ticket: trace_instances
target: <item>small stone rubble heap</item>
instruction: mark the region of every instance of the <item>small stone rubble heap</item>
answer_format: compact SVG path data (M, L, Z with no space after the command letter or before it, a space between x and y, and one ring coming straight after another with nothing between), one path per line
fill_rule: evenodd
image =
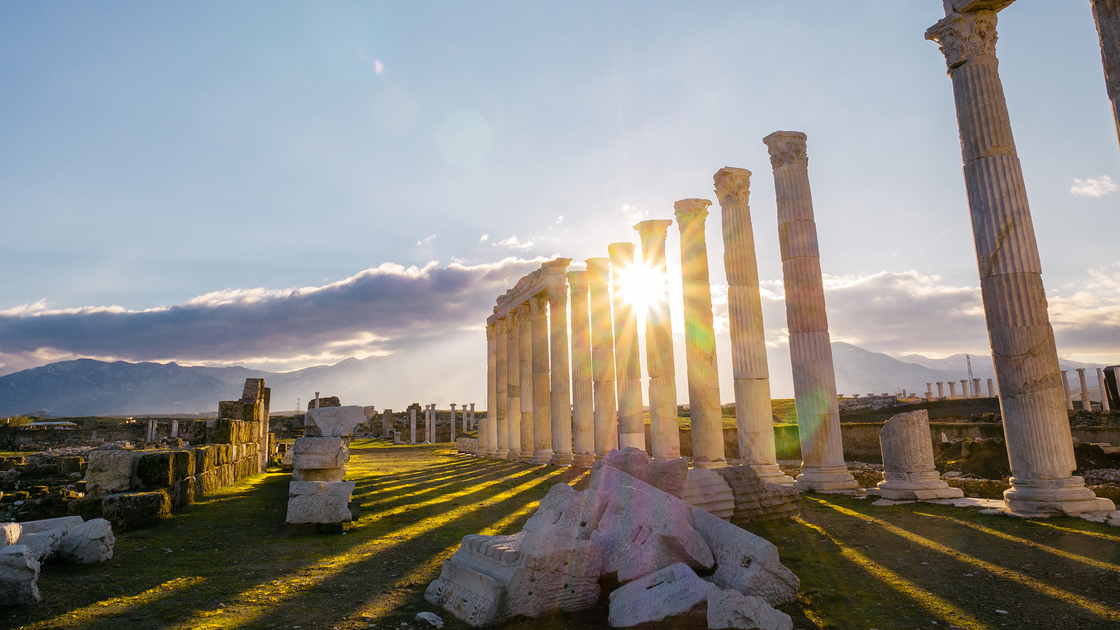
M620 628L682 615L706 617L709 628L791 629L791 618L773 607L794 602L800 582L797 577L780 563L777 548L769 542L690 504L648 481L683 493L686 469L672 462L660 466L636 449L609 452L592 471L590 488L579 493L567 484L555 484L520 533L507 536L466 536L460 549L444 565L440 576L428 587L425 598L475 627L500 623L514 616L537 616L588 609L598 600L602 585L614 581L624 585L610 594L610 625Z
M304 530L333 531L353 519L351 498L356 482L343 480L347 472L346 465L349 459L349 443L355 427L366 420L363 406L334 406L309 409L305 417L305 437L297 438L291 451L293 474L289 489L289 498L286 522Z
M41 600L37 582L42 564L52 560L84 564L103 562L112 558L115 540L110 523L104 519L93 519L86 522L79 515L19 523L0 523L0 606L34 604Z

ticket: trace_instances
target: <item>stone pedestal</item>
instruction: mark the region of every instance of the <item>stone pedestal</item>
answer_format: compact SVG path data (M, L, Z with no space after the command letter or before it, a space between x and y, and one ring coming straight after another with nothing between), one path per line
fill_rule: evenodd
M630 243L612 243L608 247L612 271L612 300L614 325L616 384L618 411L618 432L619 448L631 447L646 450L643 412L637 319L631 303L625 298L622 280L634 265L634 245Z
M956 103L966 182L987 325L992 348L1012 477L1004 498L1009 509L1019 513L1074 513L1115 509L1111 500L1097 499L1080 478L1070 475L1076 466L1068 417L1063 407L1061 381L1052 328L1049 322L1039 257L1021 167L1016 153L995 54L997 18L994 11L982 10L964 14L952 13L927 30L926 38L937 42L945 56Z
M704 226L711 201L700 199L684 199L674 204L676 218L681 235L682 277L684 304L686 361L692 436L693 466L702 469L718 468L726 465L712 307Z
M1120 134L1120 0L1091 0L1094 15L1098 31L1104 68L1107 95L1112 104L1118 134Z
M532 349L531 356L532 386L532 442L533 448L531 457L528 461L534 464L548 464L552 456L551 415L551 398L549 364L550 360L549 351L548 303L546 295L541 295L530 298L531 312L531 337Z
M573 405L573 431L574 449L572 466L590 467L595 460L595 433L591 331L588 294L589 271L572 271L567 273L567 277L571 292L571 361Z
M833 361L826 314L815 222L807 169L806 136L799 132L778 131L762 139L768 148L774 173L787 319L797 415L803 460L801 472L796 481L796 487L820 491L854 490L859 485L847 471L843 455Z
M534 374L534 353L538 350L534 345L534 326L532 308L528 301L517 307L517 317L519 328L519 375L520 391L518 425L515 430L511 419L510 443L511 459L528 462L532 457L534 450L535 412L537 405L535 398L536 392Z
M657 459L674 459L680 457L680 432L677 417L677 396L672 333L665 248L668 227L673 223L669 220L647 220L633 226L639 233L642 251L642 263L656 278L658 289L656 297L648 302L645 316L647 372L649 377L648 389L652 456Z
M571 392L571 380L569 366L567 304L567 283L562 271L553 278L547 294L548 308L550 363L550 398L551 444L552 454L549 463L565 467L573 461L572 445L573 434ZM566 268L571 259L560 259Z
M722 211L725 271L728 283L728 307L734 378L736 418L740 457L744 464L750 466L764 482L790 484L795 480L782 473L776 462L773 420L759 280L749 203L750 170L726 167L714 175L715 188Z
M1110 412L1110 407L1106 387L1103 369L1101 367L1096 369L1101 402L1101 412Z
M943 481L935 468L928 414L926 409L894 416L885 423L880 435L880 439L884 465L884 481L878 483L881 497L894 500L921 500L963 497L963 491L958 488L951 488Z
M606 258L590 258L585 261L588 268L592 354L595 442L595 457L600 458L608 452L619 448L618 435L613 326L609 285L610 261Z

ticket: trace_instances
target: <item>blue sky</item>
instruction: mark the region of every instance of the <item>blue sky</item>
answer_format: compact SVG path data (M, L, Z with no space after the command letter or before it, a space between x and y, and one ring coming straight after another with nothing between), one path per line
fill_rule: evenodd
M762 137L778 129L805 131L833 338L891 354L987 351L951 90L940 52L922 33L943 15L940 1L820 2L349 3L345 2L5 3L0 6L0 201L5 247L0 262L0 374L75 356L257 366L281 371L353 356L456 348L448 363L475 366L479 376L448 396L479 398L486 377L481 325L496 295L544 258L604 256L608 242L637 240L631 225L642 218L671 218L675 199L712 198L712 175L723 165L753 170L751 202L772 352L785 353L772 177ZM1120 158L1090 7L1084 0L1021 0L1000 14L999 66L1026 179L1061 356L1104 363L1120 363L1120 191ZM717 206L707 225L718 318L723 279ZM670 231L669 258L680 255Z

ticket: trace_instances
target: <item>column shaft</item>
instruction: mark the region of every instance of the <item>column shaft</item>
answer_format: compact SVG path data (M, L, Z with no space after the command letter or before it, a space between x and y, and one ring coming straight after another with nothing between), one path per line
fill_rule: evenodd
M1112 104L1118 134L1120 134L1120 0L1091 0L1095 20L1099 36L1105 75L1107 95Z
M519 382L521 386L520 393L518 423L515 429L511 423L511 450L516 450L519 455L510 458L526 462L531 458L533 450L534 412L533 354L532 319L530 302L528 301L517 307L518 319Z
M983 301L999 391L1008 453L1012 471L1011 488L1003 494L1009 508L1018 512L1082 512L1113 508L1111 500L1096 500L1081 478L1070 475L1076 466L1067 414L1062 408L1061 380L1052 328L1049 323L1039 257L1021 167L1017 156L995 54L997 14L984 10L963 14L951 13L928 30L925 37L940 43L952 80Z
M491 428L496 420L496 406L498 398L497 385L497 353L496 324L488 324L486 328L487 342L487 368L488 372L487 385L487 415L482 429L478 431L478 438L476 456L492 456Z
M573 428L572 423L571 386L569 363L569 350L567 304L567 285L564 275L559 275L548 290L551 406L550 406L552 449L551 464L563 466L571 464L573 458L572 451Z
M836 391L834 366L827 321L817 238L807 167L806 138L803 133L778 131L764 138L770 154L774 175L777 200L778 223L792 370L802 455L802 469L796 483L799 487L821 491L852 489L859 486L848 472L844 461Z
M1064 370L1060 370L1063 391L1064 395L1065 405L1067 411L1072 411L1074 410L1072 394L1068 379L1068 371Z
M1077 368L1081 393L1082 410L1086 411L1092 411L1092 410L1084 368Z
M641 379L637 323L632 304L625 298L622 280L634 265L634 245L630 243L613 243L608 246L612 272L612 302L614 318L616 385L618 408L618 432L619 448L635 447L646 451L641 386Z
M678 423L676 382L665 248L670 220L651 220L641 222L634 226L639 233L642 252L642 263L657 285L656 295L650 296L645 316L647 373L649 377L648 390L652 457L660 459L674 459L680 457L680 432Z
M573 271L566 274L571 288L571 358L573 409L573 437L574 443L573 466L590 467L594 460L595 452L595 432L593 386L592 349L588 295L589 271Z
M597 460L608 452L619 448L617 405L616 397L613 325L609 284L610 262L608 258L590 258L585 261L589 271L590 318L592 341L595 453Z
M548 314L548 304L547 297L540 295L530 298L531 312L531 339L532 347L531 362L533 393L532 400L533 411L532 439L533 449L530 462L536 464L549 464L552 455L551 414L551 395Z
M499 437L499 447L502 452L502 459L519 459L520 451L521 408L521 349L521 316L514 307L508 315L509 321L506 346L507 354L506 362L507 386L507 412L502 434Z
M1107 393L1104 375L1102 368L1097 368L1097 375L1100 398L1101 398L1101 412L1110 412L1110 406Z

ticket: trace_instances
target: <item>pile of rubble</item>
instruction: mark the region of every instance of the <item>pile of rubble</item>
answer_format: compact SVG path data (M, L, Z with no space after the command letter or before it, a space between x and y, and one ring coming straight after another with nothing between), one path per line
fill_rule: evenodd
M443 566L441 574L428 588L424 597L474 627L496 624L516 616L536 616L589 609L599 599L602 584L622 584L609 595L611 626L626 627L680 616L704 619L709 628L755 628L774 630L793 628L791 618L773 607L794 602L800 582L780 561L776 546L665 491L669 487L683 494L687 469L670 465L659 467L637 448L624 452L612 451L593 468L590 488L579 493L566 483L553 486L520 533L507 536L466 536L459 550Z
M351 500L356 482L344 480L347 470L346 465L349 459L349 442L355 427L367 420L362 406L330 406L310 409L305 416L304 437L297 438L289 452L293 473L290 483L286 522L296 526L300 533L341 531L343 525L355 518L355 507Z
M38 603L41 599L37 584L42 564L50 560L86 564L103 562L112 558L115 540L110 523L104 519L84 520L78 516L65 517L25 522L0 524L0 606Z

